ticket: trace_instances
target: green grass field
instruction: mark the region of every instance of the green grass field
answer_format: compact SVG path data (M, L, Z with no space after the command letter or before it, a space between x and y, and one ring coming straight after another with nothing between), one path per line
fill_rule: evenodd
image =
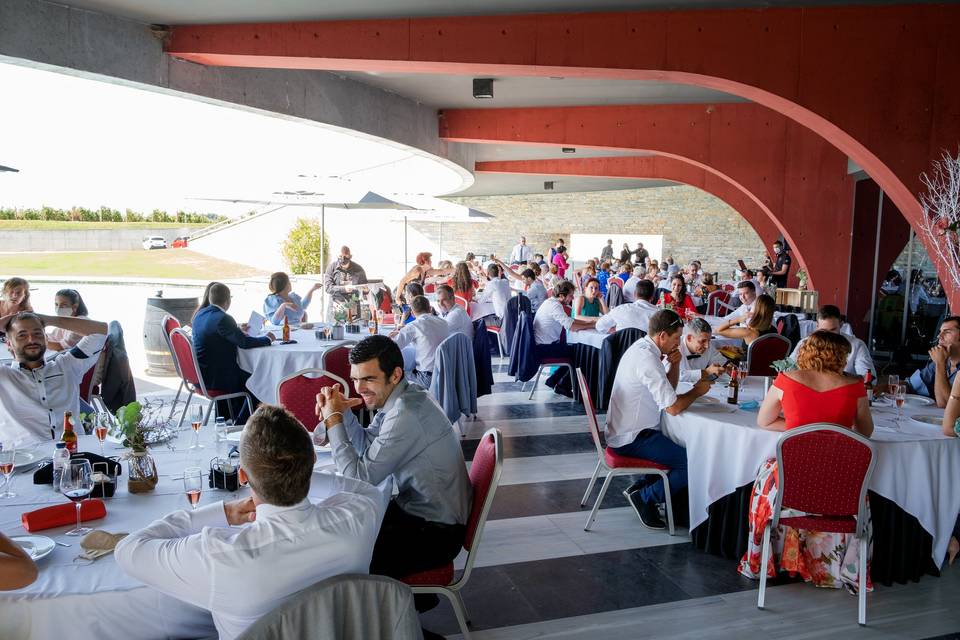
M202 228L210 225L208 224L138 222L123 223L113 222L79 222L57 221L25 220L0 220L0 231L7 230L21 230L25 231L44 230L83 230L146 229L183 228Z
M23 276L80 276L101 277L106 276L187 279L229 279L267 274L247 266L214 258L185 249L168 249L164 250L109 251L0 254L0 274Z

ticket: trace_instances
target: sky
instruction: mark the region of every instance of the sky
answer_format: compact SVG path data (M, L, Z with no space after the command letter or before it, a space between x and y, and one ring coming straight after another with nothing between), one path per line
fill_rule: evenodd
M20 173L0 172L0 207L108 207L149 212L156 208L171 211L182 210L237 215L258 207L207 202L196 198L269 199L275 190L311 190L317 182L308 176L342 176L379 193L402 191L439 195L463 188L461 174L436 158L410 148L328 126L187 99L169 94L0 62L0 165L16 168Z

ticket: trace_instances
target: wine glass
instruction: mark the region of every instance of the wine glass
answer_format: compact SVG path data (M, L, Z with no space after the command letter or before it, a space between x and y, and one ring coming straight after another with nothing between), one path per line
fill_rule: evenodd
M887 390L890 395L894 395L899 384L900 384L900 380L898 375L893 374L888 376L887 381Z
M897 421L898 428L900 427L902 420L902 408L905 402L907 391L907 384L900 383L895 387L894 396L898 412Z
M184 470L183 478L185 495L192 509L196 509L201 496L202 490L203 469L199 467L189 467Z
M104 454L104 442L109 428L110 420L109 414L102 412L98 412L95 417L95 425L94 432L99 444L102 457Z
M202 444L200 444L199 433L203 420L203 408L199 405L194 408L191 424L193 435L192 442L188 449L200 449L204 448Z
M749 363L745 360L738 363L738 378L740 386L741 391L745 390L749 368Z
M0 499L14 497L17 495L10 491L10 484L15 465L15 461L16 447L14 441L4 441L0 443L0 472L4 477L4 492L0 494Z
M66 533L67 536L75 536L84 535L92 530L81 526L81 502L90 495L94 486L90 461L81 457L70 461L63 469L61 481L61 492L76 505L77 523L76 528Z

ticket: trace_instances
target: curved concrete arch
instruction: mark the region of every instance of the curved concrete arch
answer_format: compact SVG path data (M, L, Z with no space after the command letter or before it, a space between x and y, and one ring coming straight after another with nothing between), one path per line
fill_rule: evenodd
M685 159L663 156L631 156L552 160L478 162L475 167L475 173L515 173L558 176L587 176L611 178L642 178L668 180L700 189L722 200L741 215L757 234L765 247L769 247L783 233L778 224L776 216L761 203L739 185L720 173L708 171ZM804 263L801 252L795 251L797 259Z

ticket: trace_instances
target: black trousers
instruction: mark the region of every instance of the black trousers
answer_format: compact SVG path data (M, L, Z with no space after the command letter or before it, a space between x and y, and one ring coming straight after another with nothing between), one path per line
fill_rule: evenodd
M463 547L466 531L465 525L450 525L432 522L407 513L393 499L389 504L373 552L370 573L399 579L407 575L436 568L452 561Z

